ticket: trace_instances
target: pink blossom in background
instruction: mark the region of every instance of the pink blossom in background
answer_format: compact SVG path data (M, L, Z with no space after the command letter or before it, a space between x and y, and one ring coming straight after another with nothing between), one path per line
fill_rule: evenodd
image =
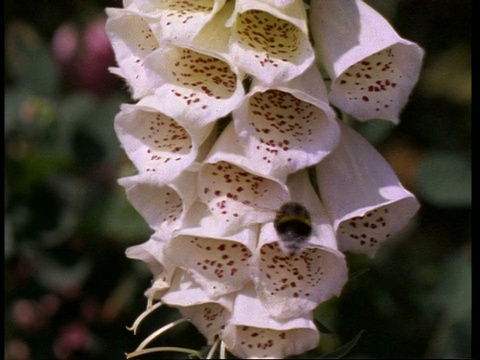
M96 96L101 97L107 96L119 88L119 78L109 72L109 67L115 65L115 60L113 52L105 31L105 18L101 17L91 22L82 28L71 22L66 22L59 27L55 33L52 40L52 49L55 60L59 63L60 69L70 86L86 91Z

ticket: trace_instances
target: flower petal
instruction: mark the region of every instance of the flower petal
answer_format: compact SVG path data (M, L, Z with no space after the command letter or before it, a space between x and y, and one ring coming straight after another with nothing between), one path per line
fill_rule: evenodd
M228 231L235 230L249 224L266 222L273 219L274 215L271 209L277 209L281 201L288 198L288 193L284 185L266 178L253 174L236 165L223 161L212 163L206 162L199 171L198 190L199 197L208 207L214 217L218 219L218 225Z
M267 240L278 239L271 223L263 226L260 236L261 241L266 244L261 247L260 253L251 268L259 297L271 316L278 319L287 319L312 310L319 304L340 293L347 280L348 272L343 255L338 250L309 245L303 252L293 255L287 255L282 252L276 242Z
M237 0L235 10L227 25L232 27L232 35L230 43L230 51L233 61L241 69L259 79L262 83L270 85L290 80L304 72L314 62L314 52L309 40L304 6L302 1L291 2L290 6L280 7L275 7L265 1L251 0Z
M279 321L269 317L266 310L259 301L251 286L237 295L231 321L224 328L221 337L230 352L239 358L247 359L258 358L283 358L304 353L312 349L318 345L320 335L312 320L311 314L307 314L285 321Z
M254 86L243 102L233 113L235 129L240 138L239 142L243 148L245 154L249 159L249 170L284 181L287 175L317 163L331 152L337 143L339 135L339 129L333 112L329 106L322 78L316 68L312 67L301 76L286 84L276 87ZM224 138L217 141L229 141Z
M263 0L263 2L270 5L270 6L277 7L285 7L293 5L295 2L299 2L299 0Z
M145 62L149 79L156 95L164 101L167 111L172 117L181 119L192 126L202 127L230 113L240 102L244 95L242 81L243 75L233 70L225 60L218 57L206 54L198 50L184 47L163 46L149 55Z
M332 218L337 235L340 250L364 253L373 257L378 250L381 243L405 227L420 207L414 195L404 188L391 167L367 140L346 125L342 125L341 142L332 154L317 165L316 170L319 189L324 204Z
M144 61L147 55L159 47L158 41L153 34L151 28L132 6L128 9L112 8L107 8L106 11L108 17L105 28L115 54L116 60L120 67L111 69L112 72L124 78L128 85L134 99L138 99L153 92L145 72Z
M216 298L232 292L240 290L249 279L247 263L251 255L249 248L244 244L250 244L256 240L257 232L250 228L246 228L240 232L231 236L214 236L212 229L200 228L194 229L183 229L174 237L169 242L165 248L165 254L175 265L188 272L210 297Z
M311 5L310 22L314 41L322 62L332 79L331 91L328 97L335 106L361 120L366 120L375 118L389 120L395 123L399 123L399 114L405 105L411 92L419 77L424 52L417 44L401 38L383 17L361 0L327 0L325 1L313 1Z
M172 279L174 267L163 255L163 249L165 241L159 238L156 233L146 242L138 245L132 246L126 249L126 256L131 259L141 260L146 263L153 275L154 280L151 285L147 290L145 294L149 297L154 299L158 299L169 289Z
M157 241L151 238L148 241L138 245L131 246L126 249L126 256L131 259L141 260L146 263L153 274L156 275L160 274L166 269L159 258L160 253L161 255L163 245Z
M303 205L309 210L312 222L313 231L306 248L294 255L287 255L281 251L278 245L279 237L271 222L263 225L260 233L258 249L251 261L251 273L254 280L259 298L271 316L277 319L288 319L313 310L320 303L335 295L339 295L348 278L348 271L344 256L341 252L336 249L336 241L334 232L328 216L309 181L306 171L302 171L289 178L289 186L293 200Z
M228 321L230 317L233 306L233 296L223 296L213 301L198 284L193 279L189 274L181 270L177 269L171 286L162 298L162 301L166 304L178 308L181 314L186 318L207 338L208 344L212 344L216 337Z
M201 30L215 15L225 4L225 0L197 0L193 1L189 0L142 0L137 2L137 6L162 44L165 43L186 44L191 42L198 34Z
M144 175L140 175L119 179L118 183L126 189L127 198L133 206L144 218L152 229L163 232L166 236L182 226L183 219L194 200L196 196L195 185L196 181L196 177L195 173L185 172L174 182L166 184L159 183L155 177Z
M192 164L197 157L200 145L205 141L213 128L213 124L203 127L196 127L186 128L183 123L174 119L162 101L154 95L143 99L136 105L123 104L115 119L115 130L122 145L129 157L141 173L154 173L159 182L169 182Z

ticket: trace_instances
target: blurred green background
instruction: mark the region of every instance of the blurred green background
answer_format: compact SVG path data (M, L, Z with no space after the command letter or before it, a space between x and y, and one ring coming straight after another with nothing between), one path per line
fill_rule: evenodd
M5 0L5 7L5 315L5 357L10 360L45 359L125 359L124 353L132 351L148 333L175 318L176 312L164 309L153 315L136 336L125 330L145 308L144 290L150 285L151 276L143 263L126 259L124 252L126 247L146 241L151 233L147 225L128 203L116 179L133 173L133 168L120 147L113 130L113 120L121 102L131 102L124 84L106 71L116 63L103 30L105 7L122 7L121 1L105 0ZM355 125L384 155L394 168L404 185L418 196L423 206L407 230L385 245L373 260L360 256L348 256L351 273L361 272L351 279L340 297L321 305L315 315L333 333L323 335L320 350L328 353L365 330L346 358L466 358L471 357L471 83L471 2L464 0L418 0L374 1L370 4L386 17L403 37L416 42L426 50L423 72L397 127L380 120ZM161 338L157 344L201 347L204 339L187 324Z

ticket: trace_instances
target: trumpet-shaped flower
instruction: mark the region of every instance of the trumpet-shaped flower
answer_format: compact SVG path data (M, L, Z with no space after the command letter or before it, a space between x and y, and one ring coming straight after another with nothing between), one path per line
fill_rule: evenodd
M275 7L275 2L254 0L236 0L235 9L227 25L232 27L232 33L230 41L230 54L234 63L245 72L254 76L262 83L272 85L291 80L305 71L314 62L314 52L308 38L307 17L302 1L283 1L283 7Z
M400 37L383 17L361 0L324 0L311 2L310 22L313 40L323 65L329 74L332 80L329 98L335 106L361 120L367 120L372 118L389 120L395 123L399 123L399 114L407 102L409 95L418 79L422 63L423 51L418 45Z
M344 256L337 248L335 236L331 223L309 180L306 172L302 171L290 177L288 183L292 200L300 203L308 209L311 215L313 232L303 250L293 255L288 255L282 252L278 246L279 236L274 229L271 221L263 225L259 236L259 243L250 263L251 272L256 286L258 297L270 315L277 319L290 319L313 310L317 305L335 295L339 295L348 278L348 272Z
M273 214L265 210L279 208L281 200L287 198L287 191L284 185L264 177L253 174L241 167L221 160L213 163L206 162L199 171L198 190L199 198L206 204L213 215L218 221L218 227L222 228L227 232L235 231L244 226L254 223L261 223L273 219Z
M404 188L390 166L370 143L360 135L346 125L342 125L342 131L340 143L330 156L316 166L318 186L322 200L331 216L337 235L339 250L363 253L373 257L378 250L381 243L405 227L418 210L419 204L414 195Z
M331 152L337 143L339 134L338 126L335 120L335 116L328 103L322 78L315 67L311 67L302 75L287 83L273 87L266 87L260 84L255 84L243 102L233 113L236 134L239 138L238 143L242 146L243 154L248 158L249 170L284 182L289 174L317 163ZM227 149L228 144L232 143L231 133L225 132L223 138L219 139L218 146Z
M221 333L221 339L225 342L227 349L237 357L246 359L271 358L284 358L292 355L304 353L318 345L320 335L312 319L311 312L285 321L277 320L269 316L267 310L260 302L251 284L236 296L233 310L232 317Z
M176 266L189 273L210 297L215 298L240 290L249 279L248 262L256 242L257 232L255 228L249 227L229 236L223 234L222 230L208 224L208 210L198 205L192 212L193 217L200 219L200 223L190 229L186 226L175 234L165 247L165 256Z
M143 17L132 7L122 9L116 8L107 8L106 10L108 17L106 24L106 31L111 43L119 67L111 68L112 72L125 79L130 89L133 98L138 99L142 97L154 93L152 89L145 71L144 62L146 57L153 51L159 48L159 43L152 30Z
M206 24L210 21L225 4L225 0L197 0L193 1L189 0L133 0L139 11L151 27L152 30L161 43L186 44L190 44Z
M234 295L224 296L214 300L199 286L188 272L177 269L173 278L172 283L167 292L163 295L162 300L167 305L177 308L185 318L189 320L207 339L208 344L212 344L215 339L220 333L222 328L227 324L232 312Z
M213 124L202 126L189 126L179 118L173 118L167 103L154 96L148 96L135 105L126 104L122 105L121 110L115 118L115 130L120 141L128 156L141 173L155 173L156 182L165 183L172 180L191 165L197 159L201 145L206 141L213 128Z
M195 174L188 172L183 172L176 181L168 183L159 183L154 177L144 174L137 175L125 178L119 179L119 184L123 186L126 190L126 194L128 199L135 209L141 214L152 229L163 232L165 237L172 233L183 225L183 219L196 197L195 184L196 179Z
M165 104L172 115L194 126L202 127L226 115L236 108L243 98L244 94L242 83L243 75L230 67L227 60L217 56L213 56L198 49L174 46L163 46L150 54L145 60L146 71L151 85L155 93Z
M170 287L175 267L167 261L169 260L163 256L163 248L165 244L165 240L158 236L156 232L147 242L127 248L126 252L126 256L131 259L140 260L146 263L153 275L153 281L151 287L147 289L146 294L151 300L160 299Z
M283 184L289 174L317 163L330 153L337 143L340 132L332 110L329 106L321 77L315 68L310 68L301 76L277 88L269 88L259 84L254 84L251 91L240 106L233 113L233 122L226 127L208 155L206 162L228 161L253 173Z

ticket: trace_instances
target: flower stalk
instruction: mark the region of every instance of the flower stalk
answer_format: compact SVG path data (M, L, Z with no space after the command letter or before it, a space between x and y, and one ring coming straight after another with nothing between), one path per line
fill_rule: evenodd
M339 118L348 113L356 122L379 118L396 123L418 78L424 51L417 45L400 37L385 19L361 0L336 0L312 1L308 14L302 1L167 1L125 0L123 9L107 9L107 31L119 65L111 71L126 80L135 104L124 104L115 119L115 131L137 173L119 180L130 202L154 231L148 242L127 249L127 256L147 263L155 279L147 291L148 307L129 328L135 332L142 321L162 304L177 308L184 317L151 333L128 358L153 352L180 351L201 358L198 351L174 347L146 348L156 338L187 319L204 335L210 350L205 356L212 359L218 348L221 359L231 354L241 358L281 358L302 354L317 347L321 336L313 318L313 310L325 301L340 294L349 277L345 252L358 252L374 256L382 243L406 227L420 206L413 195L402 187L390 166L372 146ZM308 228L308 240L295 253L284 253L278 228L272 222L279 216L278 209L287 201L297 202L308 216L294 213L295 220ZM308 172L316 174L317 182L312 185ZM330 81L323 80L321 71L329 74ZM295 239L295 227L291 227L289 237Z

